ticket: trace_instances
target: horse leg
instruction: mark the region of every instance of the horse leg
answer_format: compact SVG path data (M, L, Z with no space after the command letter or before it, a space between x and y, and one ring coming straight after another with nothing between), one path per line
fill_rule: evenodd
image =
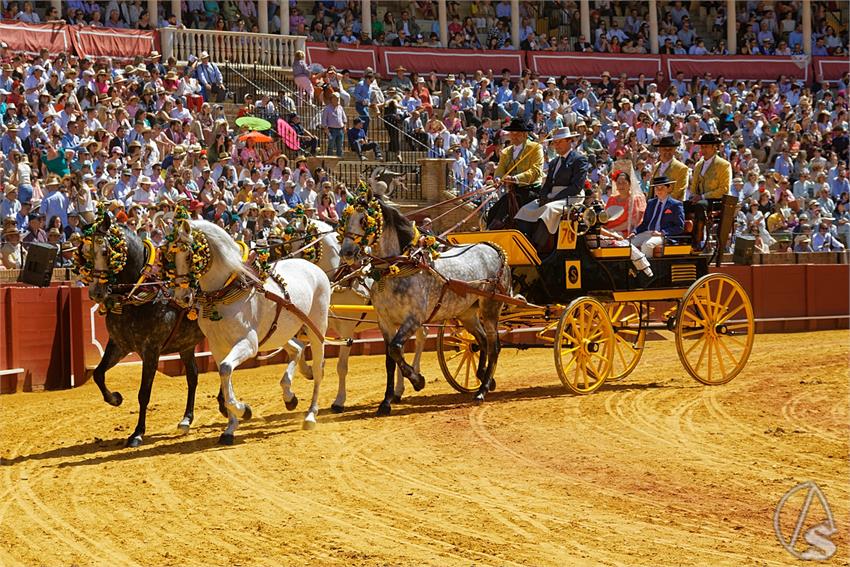
M421 356L425 346L425 342L427 338L426 330L424 326L420 326L416 331L415 344L415 352L412 366L415 374L420 376ZM396 381L393 402L397 403L401 401L405 388L405 384L403 375L400 371L396 371Z
M234 433L238 426L240 418L249 419L253 416L250 406L238 400L235 394L232 382L232 372L243 362L255 356L257 351L256 340L252 343L248 338L244 338L231 347L230 353L219 363L219 372L221 383L221 389L224 396L225 406L228 411L228 424L218 443L225 445L232 445L234 441Z
M489 391L489 379L486 373L490 353L488 336L476 312L471 318L467 318L463 320L464 327L468 332L474 336L479 347L479 358L478 365L476 369L476 375L480 383L478 391L474 398L476 402L483 402L485 394Z
M303 356L299 356L297 361L298 363L298 371L304 378L308 380L312 380L313 376L311 367L307 364L305 359ZM299 354L303 352L305 345L304 341L298 338L294 338L289 341L296 343L298 347Z
M338 379L338 392L336 397L331 406L332 413L340 413L344 411L346 396L346 379L348 371L348 364L351 348L350 346L341 346L339 350L337 367Z
M377 413L378 416L385 416L390 414L394 391L393 390L393 382L396 371L396 362L389 353L389 342L385 340L385 345L387 349L385 356L386 380L386 385L385 396L378 408Z
M103 397L104 401L111 405L116 407L121 405L123 401L122 395L118 392L112 392L106 387L105 376L106 372L117 364L122 359L127 355L129 351L121 349L116 342L110 339L107 344L100 362L93 372L93 378Z
M482 380L482 386L476 396L476 400L483 401L486 392L495 390L495 381L494 377L499 355L501 349L498 328L499 317L502 307L501 303L495 302L486 302L482 307L480 320L486 333L487 355L487 366L484 376L487 380ZM487 386L486 390L483 389L485 382Z
M184 434L188 433L191 424L194 418L194 408L196 391L198 380L198 370L195 358L194 348L179 353L186 371L187 389L187 396L186 405L183 418L178 425L178 430Z
M138 393L139 411L137 426L126 442L126 447L137 447L141 445L146 428L146 414L151 395L152 387L158 364L159 352L147 352L142 354L143 361L142 374L142 379Z
M421 327L420 323L412 316L407 318L398 330L396 334L387 346L387 352L392 358L398 366L405 377L409 379L415 391L419 391L423 389L425 385L425 380L423 376L416 371L404 359L403 352L404 346L410 335Z
M286 409L290 411L296 409L298 402L297 397L291 389L293 376L296 370L296 366L303 363L303 348L300 342L292 338L284 347L289 359L286 369L280 382L283 392L284 401Z
M324 336L317 336L311 332L309 336L312 358L313 384L313 392L310 406L303 422L303 429L308 430L316 429L316 421L319 409L319 396L320 386L323 376L324 354Z

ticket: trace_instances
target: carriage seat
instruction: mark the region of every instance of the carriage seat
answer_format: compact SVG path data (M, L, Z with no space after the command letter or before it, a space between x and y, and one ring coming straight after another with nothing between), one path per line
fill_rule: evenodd
M505 252L508 264L512 266L525 265L540 265L541 261L536 249L521 231L510 229L492 230L473 232L455 232L446 236L447 240L453 244L471 244L485 242L496 244Z
M693 220L689 218L685 220L683 230L681 234L672 238L666 238L664 244L654 247L652 256L655 257L690 254L692 247L689 241L691 240L694 226Z

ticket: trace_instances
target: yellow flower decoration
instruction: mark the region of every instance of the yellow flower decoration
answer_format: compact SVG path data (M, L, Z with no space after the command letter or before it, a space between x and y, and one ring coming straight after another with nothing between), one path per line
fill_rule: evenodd
M397 275L400 271L400 269L395 265L391 265L389 268L389 274L392 275Z

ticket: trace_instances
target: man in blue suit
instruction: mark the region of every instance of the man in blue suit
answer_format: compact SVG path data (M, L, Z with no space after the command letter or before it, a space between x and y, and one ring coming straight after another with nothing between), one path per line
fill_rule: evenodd
M540 197L528 203L519 210L515 217L518 227L532 238L535 225L538 220L545 224L549 234L556 234L563 210L568 210L571 205L584 199L585 179L590 168L587 158L574 147L574 141L581 135L571 132L568 127L554 129L547 140L558 156L549 163L547 176L539 193Z
M684 210L683 203L669 196L676 181L664 176L653 178L650 184L655 193L655 197L649 200L642 222L630 236L633 245L639 248L650 259L654 248L664 243L665 237L673 237L682 233L684 228Z

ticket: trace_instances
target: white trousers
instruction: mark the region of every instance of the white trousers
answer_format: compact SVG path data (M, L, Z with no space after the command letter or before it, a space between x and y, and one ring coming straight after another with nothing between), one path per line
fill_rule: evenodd
M664 236L654 236L651 231L646 231L636 235L632 240L632 245L639 248L646 256L651 257L654 249L658 246L663 245L664 241Z

